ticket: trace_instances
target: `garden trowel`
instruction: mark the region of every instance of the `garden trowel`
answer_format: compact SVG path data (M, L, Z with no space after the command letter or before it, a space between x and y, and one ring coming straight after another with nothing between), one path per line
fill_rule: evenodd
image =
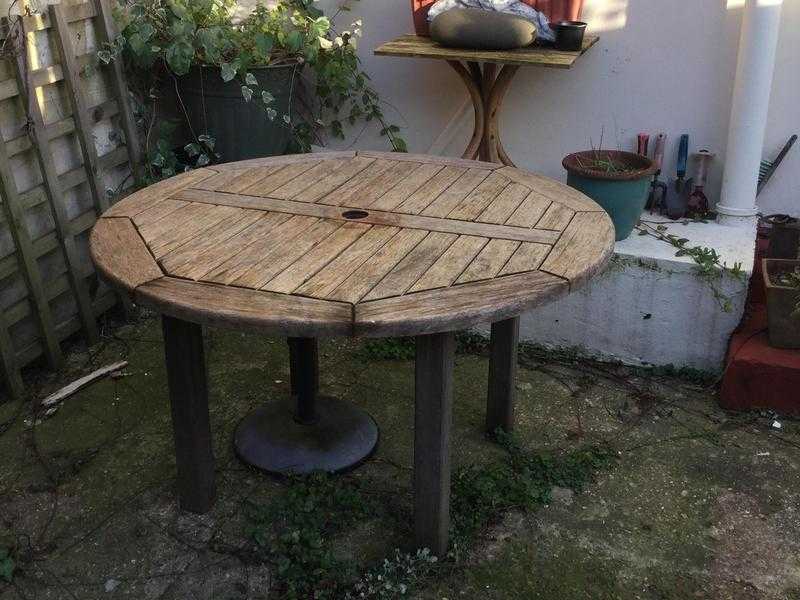
M657 136L655 144L653 159L657 168L653 181L651 185L651 189L647 204L647 210L663 212L667 190L667 185L659 179L662 169L667 136L663 132Z
M683 134L680 139L677 168L677 177L669 187L666 202L666 211L669 218L675 220L682 218L686 214L693 183L691 179L687 180L686 177L688 162L689 134Z

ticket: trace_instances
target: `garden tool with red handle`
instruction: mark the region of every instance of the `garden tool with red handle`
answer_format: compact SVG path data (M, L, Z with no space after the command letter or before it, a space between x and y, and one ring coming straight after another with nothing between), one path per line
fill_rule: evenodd
M709 209L709 202L707 197L704 192L710 166L714 158L714 154L707 150L701 150L692 156L695 166L695 172L693 189L688 199L688 205L687 210L690 217L697 218L704 218L708 215Z
M657 170L654 176L647 204L647 210L663 212L667 192L667 185L659 179L662 168L667 137L663 132L656 137L656 139L653 159L656 164Z

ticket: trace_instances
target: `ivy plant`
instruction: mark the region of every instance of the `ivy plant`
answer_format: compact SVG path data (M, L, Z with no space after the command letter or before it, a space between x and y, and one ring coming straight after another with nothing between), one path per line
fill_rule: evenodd
M338 31L312 0L279 0L268 5L260 2L249 15L237 21L235 0L123 0L115 12L121 35L98 52L99 61L107 64L115 60L124 60L140 109L145 128L149 173L152 180L172 175L179 170L217 161L212 131L204 137L191 133L193 139L180 142L174 139L174 132L157 125L164 111L158 109L166 85L176 90L179 112L184 111L178 80L197 67L212 67L223 81L240 83L243 100L263 106L265 119L282 119L292 130L295 149L308 152L312 143L324 144L326 135L344 139L346 125L375 123L394 151L405 152L406 146L398 126L386 121L380 98L362 68L356 52L362 24L356 20L347 31ZM295 63L300 71L299 90L291 102L299 118L292 119L286 114L279 114L270 90L260 88L252 70L259 67ZM344 5L335 15L347 11Z

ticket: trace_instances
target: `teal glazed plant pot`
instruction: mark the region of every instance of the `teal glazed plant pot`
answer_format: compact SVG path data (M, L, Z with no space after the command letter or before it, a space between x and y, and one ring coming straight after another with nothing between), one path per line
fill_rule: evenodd
M593 199L610 215L616 230L616 240L620 241L629 237L637 223L645 207L650 189L652 178L657 169L656 164L645 156L627 152L606 150L594 150L570 154L561 163L568 172L567 184Z

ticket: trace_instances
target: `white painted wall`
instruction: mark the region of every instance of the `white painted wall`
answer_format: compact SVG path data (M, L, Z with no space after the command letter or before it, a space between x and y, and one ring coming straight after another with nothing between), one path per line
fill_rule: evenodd
M570 72L531 68L521 69L507 98L502 129L505 145L519 166L562 179L561 157L599 142L601 129L605 129L604 146L632 148L637 132L668 132L672 143L668 149L669 172L673 173L678 135L690 132L693 152L704 146L720 154L711 175L711 197L718 197L727 130L741 14L738 0L586 0L584 15L591 32L601 35L601 41ZM382 42L413 30L408 0L371 0L352 3L353 11L340 16L338 27L347 28L349 19L362 18L364 35L360 52L363 63L384 99L396 108L395 119L402 125L411 151L424 152L434 149L456 156L464 147L471 131L472 115L465 109L466 91L448 65L438 61L373 56L371 50ZM773 157L791 133L800 132L800 0L785 1L764 157ZM762 195L760 206L763 213L784 212L800 216L800 150L798 146ZM367 131L354 143L359 149L384 145ZM454 139L435 142L456 116ZM320 6L335 5L331 0L322 0Z

